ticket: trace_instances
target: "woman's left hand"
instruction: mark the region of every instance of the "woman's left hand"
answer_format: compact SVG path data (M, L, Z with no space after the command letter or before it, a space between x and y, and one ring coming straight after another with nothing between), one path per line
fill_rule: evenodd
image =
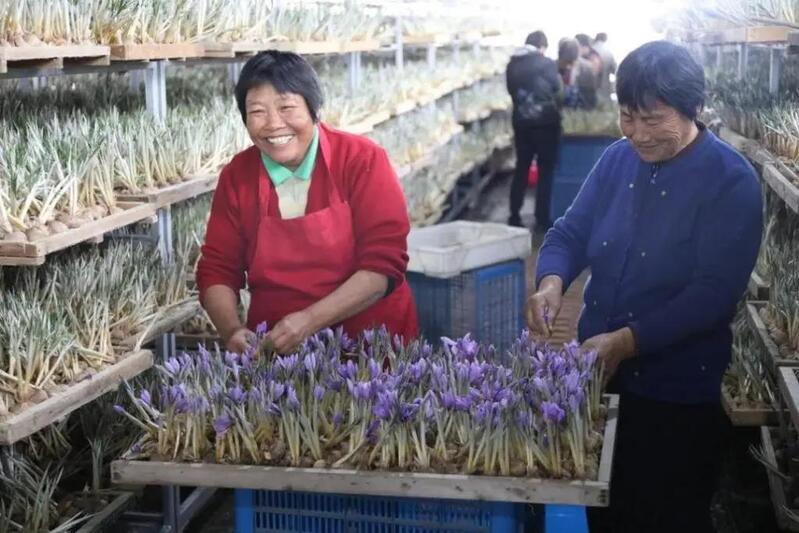
M634 335L629 327L628 327L609 333L600 334L586 340L582 345L583 351L596 351L599 359L605 364L605 382L609 381L615 374L620 363L625 360L636 355L636 349Z
M267 335L273 342L275 351L280 354L287 354L295 352L306 339L315 332L311 315L307 310L304 310L287 315L274 326Z

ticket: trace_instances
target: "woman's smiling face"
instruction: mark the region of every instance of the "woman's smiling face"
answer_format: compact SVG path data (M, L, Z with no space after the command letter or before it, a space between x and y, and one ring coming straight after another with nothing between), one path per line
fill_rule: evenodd
M685 146L692 130L693 121L682 115L676 109L657 100L650 108L634 110L626 106L620 106L620 127L623 134L632 144L642 160L651 163L669 160L678 154Z
M304 158L314 134L314 122L306 102L301 95L293 93L278 93L272 85L267 83L250 89L246 97L246 127L253 142L260 150L277 163L290 168L297 168Z

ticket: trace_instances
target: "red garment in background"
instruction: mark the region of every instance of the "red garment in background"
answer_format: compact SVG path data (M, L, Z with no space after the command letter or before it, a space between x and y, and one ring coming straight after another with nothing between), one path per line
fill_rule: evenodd
M356 336L365 328L385 324L390 332L410 338L418 334L417 316L410 289L403 279L408 260L406 239L410 228L405 201L399 182L384 150L366 138L341 132L320 124L319 151L309 190L305 216L286 220L281 219L276 191L263 166L259 150L254 145L238 154L222 171L214 199L197 275L201 302L208 287L219 284L230 286L236 292L244 286L245 272L253 296L247 325L252 328L263 320L271 326L287 314L304 309L332 292L359 269L384 274L395 281L395 291L365 311L342 323L349 334Z

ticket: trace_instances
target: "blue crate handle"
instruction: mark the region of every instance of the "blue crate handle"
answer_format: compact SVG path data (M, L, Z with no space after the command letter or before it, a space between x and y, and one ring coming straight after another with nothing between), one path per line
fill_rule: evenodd
M569 505L546 505L544 513L545 516L544 533L588 533L588 527L585 507Z
M254 533L255 523L255 495L253 490L245 489L236 489L234 492L234 516L236 533Z

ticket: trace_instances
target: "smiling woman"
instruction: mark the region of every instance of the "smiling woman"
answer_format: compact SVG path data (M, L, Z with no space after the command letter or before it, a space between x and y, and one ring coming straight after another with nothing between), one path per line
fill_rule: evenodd
M354 337L365 329L385 325L389 332L409 339L417 335L417 320L412 295L403 278L408 261L406 240L410 225L401 186L384 150L368 139L336 130L318 121L323 98L318 77L310 65L296 54L268 50L251 58L244 67L235 90L237 105L254 146L236 155L222 171L215 195L197 275L201 301L229 350L239 352L246 350L256 325L267 322L270 327L269 339L278 353L292 352L310 336L323 328L340 325ZM237 294L246 281L252 296L246 328L237 314Z

